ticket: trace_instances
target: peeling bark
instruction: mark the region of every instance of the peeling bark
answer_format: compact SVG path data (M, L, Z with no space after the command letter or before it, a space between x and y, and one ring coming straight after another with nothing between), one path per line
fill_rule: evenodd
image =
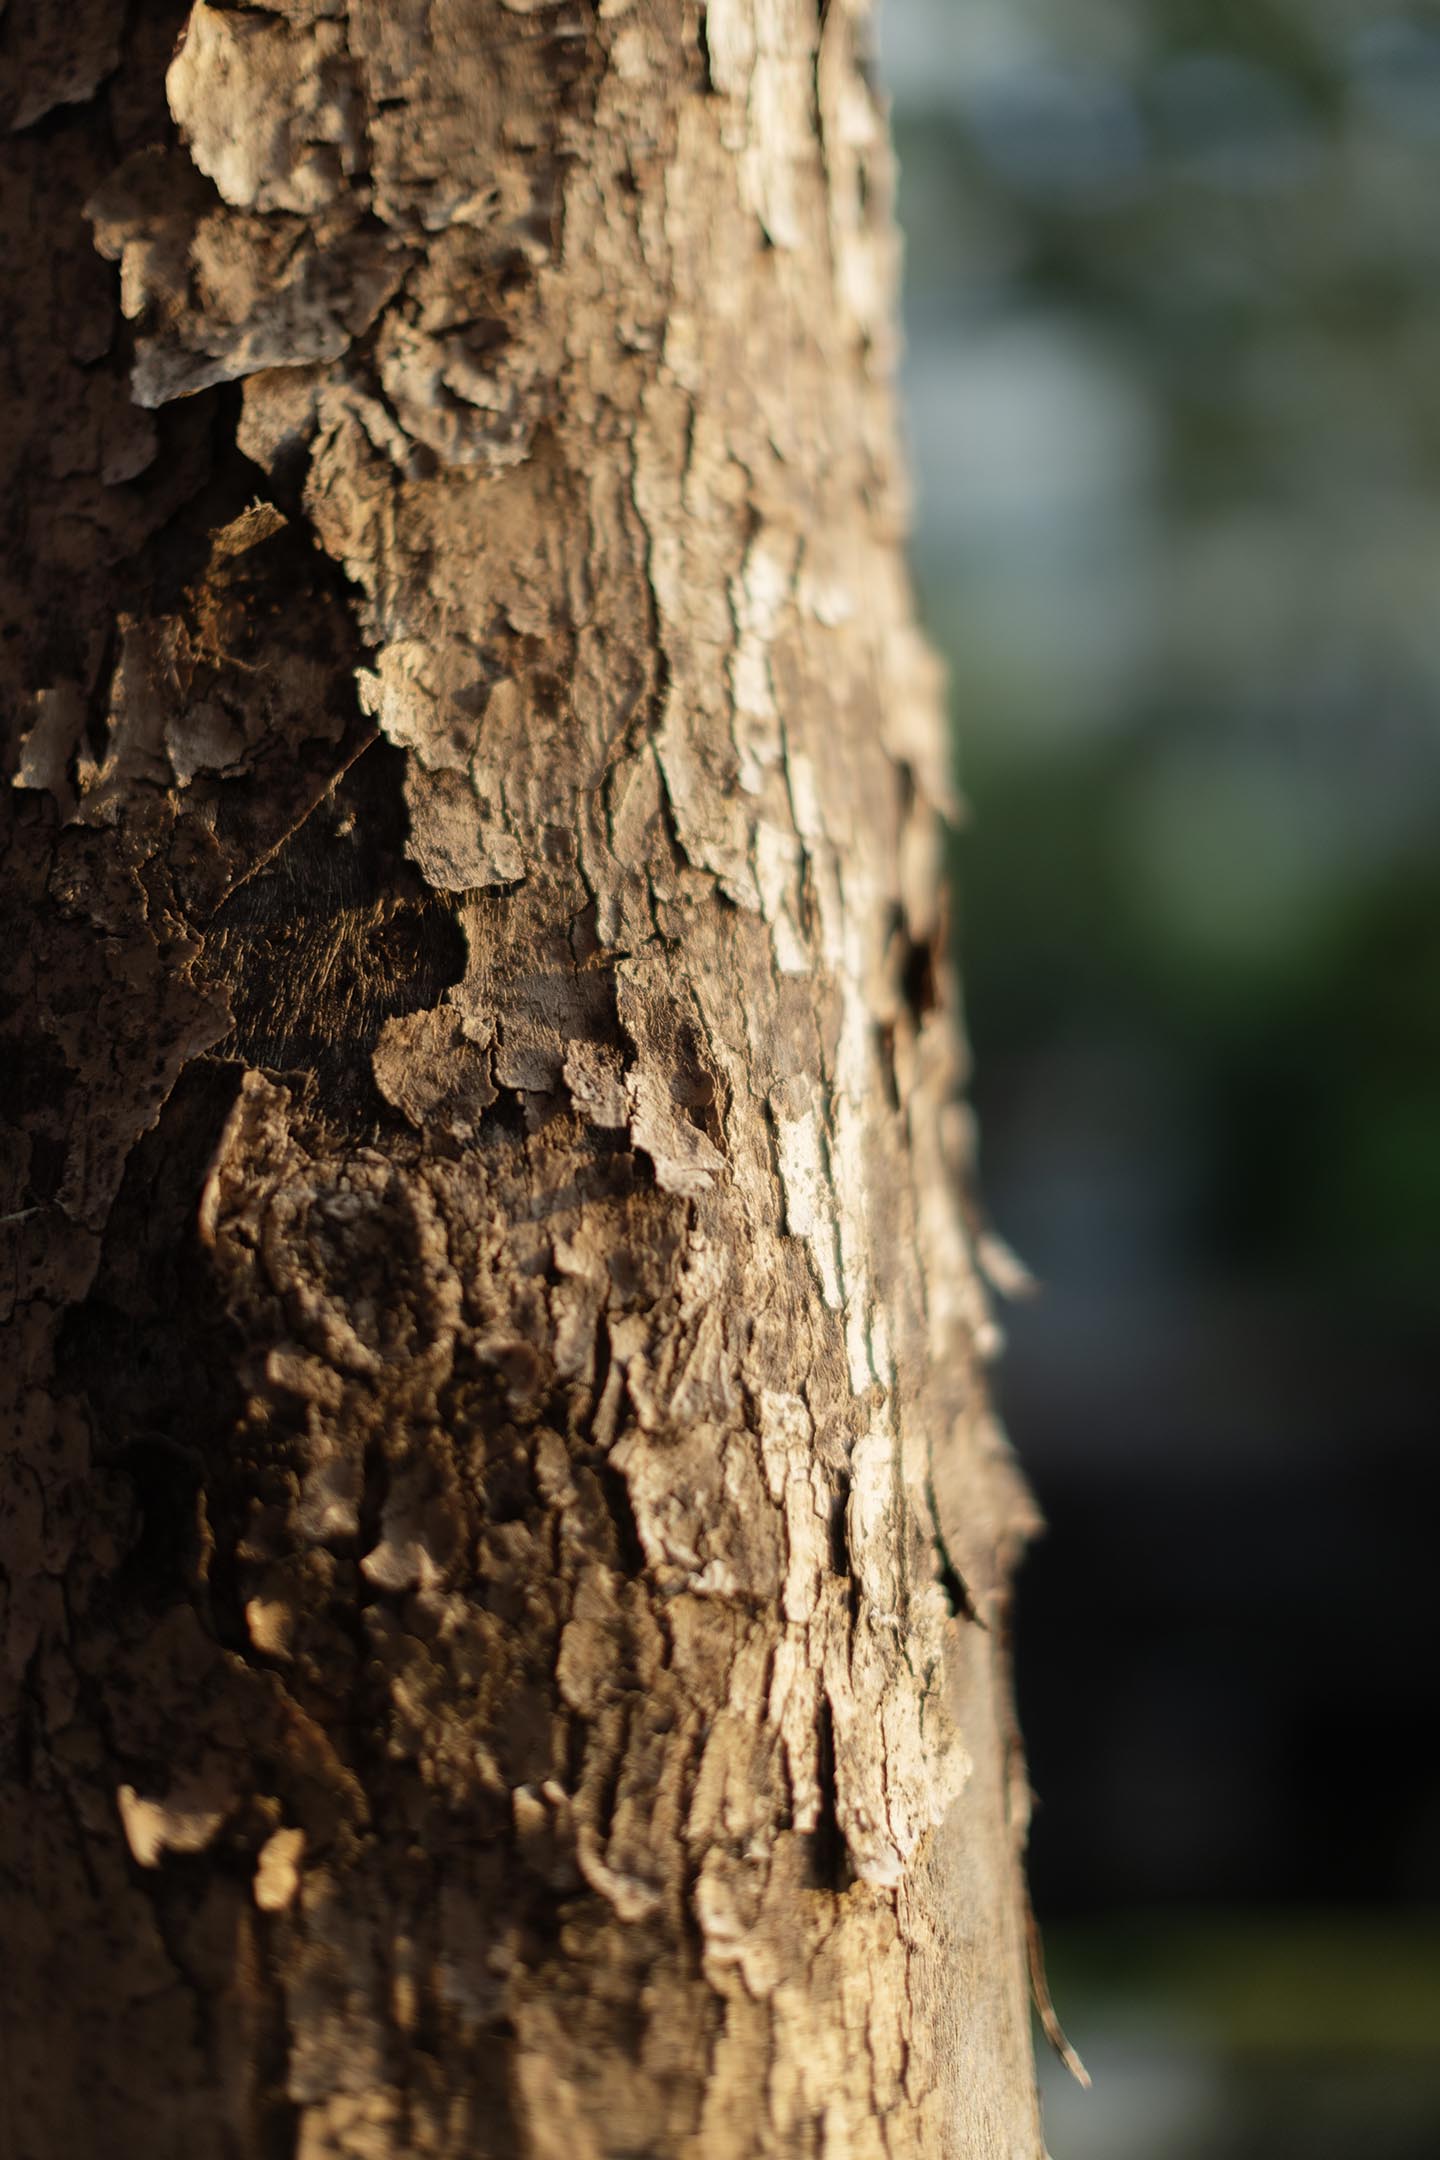
M935 876L947 765L935 671L909 609L893 407L894 248L886 126L867 73L861 0L273 0L269 6L11 2L0 25L4 245L9 266L1 692L9 730L0 1282L9 1395L1 1518L8 2155L299 2160L1035 2156L1020 1870L1025 1808L1002 1655L1008 1574L1033 1515L984 1394L994 1335L964 1200L970 1150Z

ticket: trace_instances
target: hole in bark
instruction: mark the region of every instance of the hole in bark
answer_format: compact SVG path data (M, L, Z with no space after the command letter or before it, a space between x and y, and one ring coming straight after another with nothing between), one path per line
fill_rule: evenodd
M524 1098L519 1091L502 1086L498 1089L496 1101L487 1109L482 1133L482 1141L493 1142L502 1138L513 1143L523 1143L529 1132Z
M900 1106L895 1061L896 1032L893 1022L880 1024L878 1029L879 1057L882 1078L887 1106L893 1115L899 1112Z
M535 1498L529 1453L515 1428L507 1424L499 1436L493 1453L487 1452L482 1479L482 1498L486 1522L496 1525L528 1520L534 1510Z
M829 1518L829 1546L831 1567L837 1578L848 1579L852 1573L846 1520L850 1490L849 1480L842 1477L841 1483L831 1502Z
M119 652L119 631L112 625L106 629L101 660L95 674L94 682L87 700L83 734L87 751L94 762L103 763L108 750L110 690Z
M589 1720L577 1714L571 1714L566 1721L565 1735L566 1789L573 1794L580 1790L583 1775L585 1754L590 1730Z
M592 1390L594 1407L598 1407L604 1395L611 1368L612 1358L608 1316L603 1306L597 1314L594 1339L593 1373Z
M811 1882L815 1888L836 1892L844 1889L850 1876L845 1843L838 1816L836 1748L833 1715L828 1699L821 1701L817 1741L817 1779L820 1797L818 1820L810 1839Z
M938 990L935 952L931 946L911 943L909 947L901 977L901 991L917 1020L921 1020L938 1005Z
M626 1482L622 1473L606 1463L597 1467L597 1479L615 1530L619 1564L627 1575L634 1577L643 1573L645 1558Z

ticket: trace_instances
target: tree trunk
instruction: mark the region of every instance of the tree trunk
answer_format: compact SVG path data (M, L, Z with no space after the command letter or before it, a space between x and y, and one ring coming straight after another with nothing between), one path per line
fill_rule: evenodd
M1 1496L6 2160L419 2160L1030 2158L1040 2150L1029 2054L1017 1774L1002 1645L1006 1581L1030 1508L984 1402L989 1326L961 1198L968 1146L935 880L947 760L934 672L910 618L894 439L890 157L857 0L269 0L267 7L12 0L0 31L7 281L3 693L10 729L1 1281L15 1409Z

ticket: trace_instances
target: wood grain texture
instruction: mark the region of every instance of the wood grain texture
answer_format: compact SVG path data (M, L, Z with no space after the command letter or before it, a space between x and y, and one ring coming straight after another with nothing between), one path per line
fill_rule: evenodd
M1026 1808L1002 1653L1008 1576L1034 1514L985 1400L992 1325L968 1217L969 1138L937 876L948 755L935 668L911 616L893 394L895 266L889 149L857 0L329 0L74 11L64 38L10 0L0 98L11 402L4 412L8 942L0 1296L13 1401L1 1519L8 2153L234 2160L769 2160L1032 2160L1037 2153L1019 1862Z

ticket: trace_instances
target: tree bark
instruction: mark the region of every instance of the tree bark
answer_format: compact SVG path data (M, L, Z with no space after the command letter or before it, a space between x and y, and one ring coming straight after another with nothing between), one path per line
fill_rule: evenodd
M271 0L267 7L12 0L0 27L7 280L3 692L9 730L1 1285L12 1405L3 1488L5 2154L193 2160L621 2160L1037 2155L1019 1862L1025 1819L1002 1645L1007 1577L1032 1513L985 1402L991 1326L964 1203L968 1142L936 878L947 759L935 674L909 610L894 426L891 165L855 0Z

